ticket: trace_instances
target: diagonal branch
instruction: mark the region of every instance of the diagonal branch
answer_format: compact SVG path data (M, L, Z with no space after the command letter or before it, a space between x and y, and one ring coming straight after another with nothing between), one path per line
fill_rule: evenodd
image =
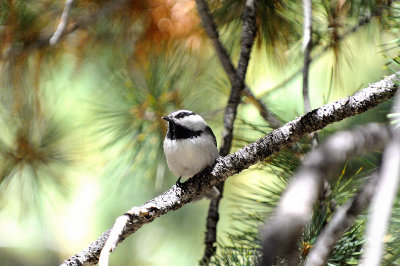
M308 257L306 264L308 266L326 265L326 261L334 246L344 233L354 222L357 216L363 212L369 204L372 198L379 201L383 199L387 201L375 203L378 207L377 209L375 205L375 213L379 221L388 220L392 203L397 186L396 181L399 175L400 149L398 141L392 141L396 138L399 138L399 132L392 127L392 139L386 146L383 158L383 163L378 171L374 172L370 178L366 182L354 198L343 206L336 212L331 220L318 238ZM382 240L385 229L384 223L378 223L373 226L371 220L369 233L377 234L378 236L371 239L366 238L373 243L366 242L364 249L364 262L371 263L370 265L378 265L382 248ZM382 173L387 173L388 170L393 173L391 183L386 183L385 176L381 177ZM397 95L393 111L400 107L400 99ZM395 165L387 167L388 157ZM392 154L387 153L391 150Z
M220 60L221 64L225 71L232 86L234 86L237 73L235 68L225 48L220 40L218 30L211 13L205 0L196 0L197 7L202 23L204 29L208 36L211 40L213 44L216 54ZM260 111L260 115L270 124L273 129L278 128L282 123L275 116L265 105L262 101L254 96L249 87L245 85L243 92L250 101L255 104Z
M302 82L303 87L302 89L304 108L304 113L307 113L311 111L309 80L310 65L312 60L311 56L311 52L313 47L312 38L312 0L303 0L303 18L304 22L303 29L303 49L304 51L303 68L302 72L303 76ZM318 135L316 132L312 134L312 147L315 147L317 144Z
M393 136L390 142L387 144L382 157L382 162L379 175L379 179L376 190L371 203L370 213L368 217L368 223L366 229L366 241L363 246L364 253L363 254L360 265L367 266L376 266L381 265L382 256L384 247L383 239L386 233L390 218L393 204L398 190L400 175L400 132L398 127L392 126L392 132ZM396 112L400 107L400 98L398 95L395 102L394 109Z
M50 46L56 45L55 44L59 41L65 30L68 22L68 20L70 13L74 0L66 0L64 9L61 16L60 22L55 32L52 36L49 41Z
M274 216L270 218L263 231L264 240L263 245L263 265L273 265L278 257L289 260L289 265L297 265L299 257L297 244L305 225L308 223L312 213L313 206L317 199L323 187L323 182L325 178L329 179L335 177L335 170L347 160L352 157L361 155L374 150L382 150L392 135L388 126L374 123L348 131L343 131L335 134L317 148L309 153L302 166L294 176L286 191L281 198Z
M370 202L376 188L376 184L378 183L379 176L377 172L374 172L370 178L365 183L356 196L336 211L331 221L327 224L325 228L319 236L309 254L305 265L309 266L326 265L327 259L336 243L341 239L344 233L354 222L357 216L361 214L366 209Z
M232 88L224 114L222 139L220 149L220 155L224 156L230 153L233 136L233 125L236 118L237 108L240 102L242 92L245 87L245 78L250 57L251 49L253 45L257 30L256 19L256 0L247 0L245 6L243 13L243 19L241 39L241 51L237 69L235 69L225 49L219 39L219 35L213 19L205 0L196 0L197 6L205 30L212 40L218 56L229 78ZM220 183L217 187L220 193L218 197L211 200L207 217L205 239L205 249L201 263L208 264L216 249L215 244L217 240L217 226L219 219L219 214L218 210L220 201L223 196L224 183ZM247 88L248 93L252 92ZM261 104L259 106L264 107L266 106Z
M244 89L244 93L247 98L258 110L261 117L270 125L272 129L276 129L282 125L282 122L278 119L274 113L269 110L261 99L255 96L252 92L249 87L246 86Z
M276 153L310 133L321 129L330 124L366 111L376 106L381 102L392 97L398 88L397 84L400 80L397 76L392 75L382 80L373 84L353 95L325 105L286 124L253 143L246 146L234 153L218 159L215 165L204 170L178 187L174 186L163 194L149 201L140 207L135 207L123 215L126 222L119 234L115 243L119 243L144 225L169 212L180 208L199 195L233 175L265 159L269 156ZM109 229L85 249L65 261L62 265L86 265L96 263L102 248L109 237L110 231Z
M196 6L202 22L203 27L208 36L211 40L213 44L217 55L229 79L232 86L235 82L236 76L236 70L226 50L223 46L219 38L219 34L211 13L207 4L205 0L196 0Z

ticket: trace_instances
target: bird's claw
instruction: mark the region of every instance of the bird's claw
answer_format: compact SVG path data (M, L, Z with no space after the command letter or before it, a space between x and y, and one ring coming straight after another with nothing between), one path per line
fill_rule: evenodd
M181 178L180 176L176 182L176 186L180 187L182 183L181 182Z

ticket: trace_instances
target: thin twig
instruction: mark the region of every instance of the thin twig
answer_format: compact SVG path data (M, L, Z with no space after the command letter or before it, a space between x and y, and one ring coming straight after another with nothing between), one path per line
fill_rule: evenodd
M256 19L256 0L247 0L243 14L243 19L241 39L241 51L237 69L235 69L225 49L220 41L218 32L214 21L205 0L196 0L197 6L205 30L213 42L217 54L231 83L231 92L224 113L224 127L222 135L222 140L220 146L220 155L224 156L230 153L233 136L233 125L236 118L237 108L240 102L241 95L246 86L244 82L250 57L251 49L253 45L257 30ZM216 228L219 220L219 214L218 210L220 201L223 196L223 191L224 183L217 185L220 192L218 197L211 200L207 217L205 239L205 249L201 263L208 264L216 249L215 244L217 240L217 232ZM250 88L246 90L250 93ZM260 106L266 108L264 104Z
M219 38L219 34L215 23L206 1L204 0L196 0L196 6L202 22L203 27L208 36L211 40L214 46L216 53L225 71L232 86L235 82L236 76L236 70L226 50L223 46Z
M262 93L258 96L261 98L265 97L271 93L277 91L277 90L282 88L287 84L294 80L298 75L302 74L303 70L303 66L300 66L296 71L286 78L281 82L274 86L270 88L265 90L266 91ZM342 41L343 40L353 33L357 32L360 28L369 23L370 23L373 16L377 15L377 12L371 15L367 15L358 21L358 23L354 26L345 32L341 35L339 35L335 41L336 42ZM314 62L320 58L333 47L334 43L329 43L328 45L324 46L324 48L317 54L312 58L310 58L310 63Z
M69 34L74 32L79 29L83 29L87 27L97 21L100 17L106 16L120 8L124 5L132 1L133 0L117 0L106 3L103 7L89 15L81 18L74 23L69 27L65 28L65 29L60 35L58 41L59 41L64 37ZM37 41L30 43L26 43L20 47L12 49L4 56L0 58L1 60L9 58L10 56L14 56L27 51L35 49L40 49L45 47L50 44L50 40L54 34L43 37Z
M307 113L311 111L309 80L309 76L311 60L311 53L313 44L312 41L312 0L303 0L303 15L304 19L303 32L303 49L304 53L303 68L302 72L303 74L303 88L302 88L304 108L304 113ZM316 147L318 138L317 132L312 134L312 147ZM324 183L328 186L330 185L327 182Z
M309 90L309 70L311 61L312 39L312 0L303 0L304 25L303 38L304 61L303 62L303 97L304 107L305 113L310 112L311 108Z
M392 127L392 140L387 145L383 153L379 181L377 186L377 190L372 200L370 212L366 229L366 241L363 246L364 252L361 261L361 265L366 266L376 266L380 265L384 248L384 242L383 240L390 220L392 207L396 196L400 178L400 133L399 128ZM394 110L396 113L400 108L400 97L397 95Z
M324 178L329 179L335 177L335 170L349 158L361 155L374 150L381 150L390 138L390 131L388 126L373 123L350 131L343 131L335 134L324 143L319 145L317 149L313 150L309 153L300 170L296 173L280 201L274 215L270 218L263 231L264 240L263 245L263 265L273 265L278 257L283 259L299 257L297 244L305 225L308 223L312 213L313 205L318 198L319 194L322 189Z
M243 92L251 103L258 109L259 113L264 120L269 124L272 129L276 129L282 125L282 123L266 106L263 101L255 96L250 89L246 86Z
M223 67L232 86L234 85L236 77L236 70L225 48L220 40L218 30L211 13L205 0L196 0L197 7L202 23L204 29L208 36L211 40L213 44L216 53L222 66ZM259 111L264 120L270 124L273 129L277 128L283 124L276 117L259 98L256 98L248 86L245 85L244 94L249 98L250 102L254 103Z
M350 200L336 211L331 220L326 226L322 232L318 237L309 254L305 265L308 266L326 265L328 257L329 256L338 240L342 238L343 234L354 222L358 215L360 215L368 206L374 193L379 177L378 172L373 172L370 178L365 183L354 198Z
M292 121L277 129L255 142L246 146L234 153L217 159L216 165L206 169L188 180L179 187L174 186L163 194L148 202L140 207L134 207L124 215L128 218L123 230L117 234L117 240L111 238L109 243L119 243L144 225L169 212L180 208L197 196L220 183L229 177L265 159L269 156L276 153L310 133L323 128L328 125L346 118L367 111L393 96L398 88L397 84L400 80L397 76L392 75L364 89L353 95L323 106ZM97 263L100 253L108 238L111 230L108 230L86 248L65 261L62 265L85 265ZM116 248L110 246L111 250Z
M106 266L108 265L110 253L113 252L117 245L121 235L123 234L124 226L128 223L129 219L129 215L123 215L119 217L118 217L115 222L112 229L109 234L109 236L106 241L103 248L102 248L99 259L99 266ZM133 214L134 212L133 208L131 210L126 213L128 214ZM139 209L139 216L142 214Z
M49 41L50 46L56 45L55 44L59 41L65 30L68 22L68 20L70 13L74 0L66 0L64 10L63 10L59 24L55 32Z

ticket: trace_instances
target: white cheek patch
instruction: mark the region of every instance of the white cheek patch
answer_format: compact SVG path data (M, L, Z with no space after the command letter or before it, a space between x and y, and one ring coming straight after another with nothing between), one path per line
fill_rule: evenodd
M190 129L195 131L205 129L203 128L207 125L206 124L204 120L201 116L197 115L192 115L184 117L182 119L178 120L178 123Z

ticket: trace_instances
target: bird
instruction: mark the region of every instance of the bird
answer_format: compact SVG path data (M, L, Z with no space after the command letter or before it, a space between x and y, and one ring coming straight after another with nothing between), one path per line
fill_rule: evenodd
M180 186L182 178L184 180L193 176L205 168L214 164L219 155L216 138L212 130L201 116L189 110L179 110L171 113L167 116L161 117L168 122L168 129L163 143L163 147L168 167L173 174L178 177L176 184ZM214 187L206 193L206 197L213 198L219 196L219 190Z

